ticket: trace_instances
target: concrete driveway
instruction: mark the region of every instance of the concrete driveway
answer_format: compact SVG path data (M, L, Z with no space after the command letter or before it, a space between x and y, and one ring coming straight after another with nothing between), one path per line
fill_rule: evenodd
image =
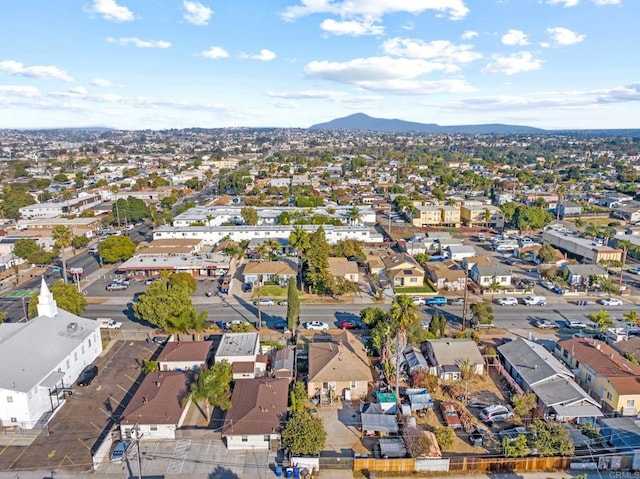
M363 445L361 439L361 434L359 429L361 424L358 408L359 404L358 401L338 401L330 405L317 406L318 415L323 421L327 434L327 441L323 455L329 455L352 456L354 454L370 453Z

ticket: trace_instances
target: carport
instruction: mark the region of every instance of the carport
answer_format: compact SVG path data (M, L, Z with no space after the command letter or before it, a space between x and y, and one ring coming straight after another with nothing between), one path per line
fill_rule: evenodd
M399 432L399 428L396 420L395 415L377 414L362 413L361 415L362 427L362 432L364 436L372 436L376 435L381 436L397 435Z

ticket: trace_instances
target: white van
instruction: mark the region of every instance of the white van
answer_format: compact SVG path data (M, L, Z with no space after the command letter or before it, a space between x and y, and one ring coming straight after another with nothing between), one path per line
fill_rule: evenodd
M528 295L523 300L524 304L529 305L539 305L541 306L546 305L546 297L542 296L538 296Z

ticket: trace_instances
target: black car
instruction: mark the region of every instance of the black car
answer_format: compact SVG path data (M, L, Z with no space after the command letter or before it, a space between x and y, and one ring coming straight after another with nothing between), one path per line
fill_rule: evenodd
M253 287L252 283L244 283L242 287L242 291L245 292L251 292L253 288Z
M90 385L93 380L96 376L98 372L98 367L95 365L89 365L84 368L79 377L76 383L79 386L86 386Z

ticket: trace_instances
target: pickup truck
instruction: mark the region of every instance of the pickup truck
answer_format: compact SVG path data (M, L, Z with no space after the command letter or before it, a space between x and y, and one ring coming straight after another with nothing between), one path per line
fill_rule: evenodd
M100 322L100 328L103 329L119 329L122 327L123 323L109 318L97 318Z
M442 296L437 296L430 298L426 299L426 305L433 306L439 305L442 306L447 305L447 301L446 297Z

